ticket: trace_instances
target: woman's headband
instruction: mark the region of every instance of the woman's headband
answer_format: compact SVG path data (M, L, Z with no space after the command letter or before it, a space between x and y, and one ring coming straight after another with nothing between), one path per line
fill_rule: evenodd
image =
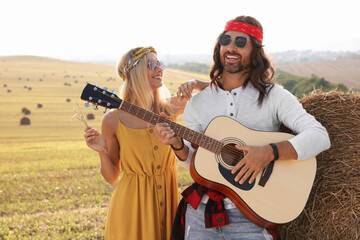
M259 28L250 24L245 23L243 22L231 21L226 24L224 31L236 31L245 33L254 37L260 41L261 43L263 39L263 31Z
M125 82L125 76L140 60L150 52L154 52L156 55L157 53L154 48L150 46L151 47L143 48L142 48L135 52L133 56L129 61L127 65L125 66L123 71L122 73L120 72L121 79L122 78Z

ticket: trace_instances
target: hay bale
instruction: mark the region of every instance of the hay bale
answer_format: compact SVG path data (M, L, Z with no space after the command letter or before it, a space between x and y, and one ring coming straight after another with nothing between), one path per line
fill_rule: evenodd
M23 117L20 121L20 125L30 125L30 123L31 123L29 118L25 117Z
M90 120L94 120L95 119L95 115L91 113L87 114L87 119Z
M42 108L44 106L40 103L38 103L37 106L37 108Z
M23 107L21 112L25 114L26 115L30 115L31 111L28 109L24 107L24 109Z
M351 93L346 93L335 91L324 93L320 91L314 91L300 100L304 108L326 127L330 137L331 143L331 148L317 156L317 172L313 187L306 206L301 215L296 219L280 228L281 239L301 240L306 239L320 240L327 239L360 239L360 94L355 92Z

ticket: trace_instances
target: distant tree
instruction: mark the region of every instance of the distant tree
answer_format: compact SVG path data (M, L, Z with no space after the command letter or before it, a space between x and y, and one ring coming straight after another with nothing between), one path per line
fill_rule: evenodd
M178 69L186 71L194 72L198 73L209 74L210 66L205 64L197 63L193 63L189 62L191 63L177 64L170 64L166 66L167 68Z
M337 89L343 91L349 91L344 84L335 84L328 81L313 74L311 77L301 77L297 76L284 72L280 70L277 70L275 76L274 80L292 93L299 98L315 89L320 89L324 92L326 92Z

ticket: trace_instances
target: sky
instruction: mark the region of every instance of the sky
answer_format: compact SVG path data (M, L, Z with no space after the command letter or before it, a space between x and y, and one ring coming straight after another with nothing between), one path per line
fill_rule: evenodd
M357 0L249 0L245 1L241 0L126 0L0 0L0 56L19 55L32 55L68 59L72 59L99 56L109 56L119 58L129 49L139 46L153 46L158 51L158 55L203 54L212 54L215 41L218 35L222 32L227 21L240 15L250 15L259 20L264 29L264 39L265 51L269 53L294 50L333 51L360 51L360 31L358 26L360 22Z

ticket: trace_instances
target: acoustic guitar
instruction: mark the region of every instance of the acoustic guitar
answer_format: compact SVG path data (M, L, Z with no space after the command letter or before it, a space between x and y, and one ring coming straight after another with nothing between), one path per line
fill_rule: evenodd
M262 172L257 175L255 181L250 184L247 179L242 185L234 181L236 174L231 174L231 169L247 154L235 148L235 145L245 145L260 146L275 142L286 141L294 136L288 133L255 131L247 128L229 117L221 116L214 118L207 127L204 133L200 133L123 100L115 94L88 83L81 94L81 100L93 103L96 109L98 105L108 108L115 108L126 112L154 125L158 123L166 122L178 136L198 146L197 150L193 157L190 168L191 177L197 182L202 185L220 192L227 196L248 219L259 226L269 228L292 221L301 213L305 206L313 184L316 172L316 158L298 161L294 160L279 160L271 162Z

